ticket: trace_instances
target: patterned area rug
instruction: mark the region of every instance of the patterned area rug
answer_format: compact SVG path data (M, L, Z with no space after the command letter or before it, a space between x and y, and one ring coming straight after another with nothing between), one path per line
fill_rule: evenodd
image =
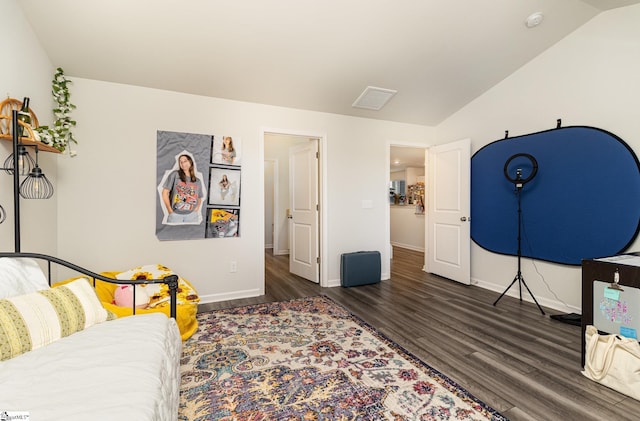
M474 397L445 376L416 358L328 297L320 296L284 302L270 303L198 314L199 330L184 344L181 365L182 378L179 419L191 421L212 420L507 420L503 416Z

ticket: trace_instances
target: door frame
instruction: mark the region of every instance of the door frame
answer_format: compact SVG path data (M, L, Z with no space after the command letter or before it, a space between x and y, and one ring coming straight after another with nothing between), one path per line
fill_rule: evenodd
M279 163L277 159L266 159L262 162L272 162L273 174L272 173L273 180L272 193L273 199L272 220L270 221L265 220L265 230L267 224L272 224L272 240L273 254L276 255L279 248L279 238L274 234L278 231L279 225L275 217L275 216L280 210L277 203L277 199L279 194L278 188L279 174ZM266 248L266 241L265 243L265 250ZM266 191L265 194L266 197Z
M327 185L327 160L325 159L327 155L327 134L310 131L265 127L259 128L259 162L261 167L259 171L260 183L259 185L264 186L265 134L269 133L273 134L286 135L314 138L318 139L319 159L318 166L319 172L318 177L319 225L319 241L320 269L319 283L321 287L328 287L328 247L327 240L328 236L327 227L328 202ZM265 264L264 259L265 241L263 235L262 240L259 245L260 249L258 261L261 262L262 272L261 293L264 294L265 274ZM264 187L260 188L259 201L261 208L258 231L264 233Z
M387 252L388 260L382 262L382 269L383 279L389 279L391 275L391 261L393 254L393 248L391 244L390 222L391 216L390 206L388 206L389 198L389 187L391 180L390 171L391 173L391 152L390 150L392 146L397 147L408 147L424 149L425 153L424 161L425 173L425 182L426 184L427 159L429 146L421 143L388 140L386 147L386 180L384 196L385 200L384 203L388 205L385 208L385 243L388 249ZM425 211L425 239L426 241L426 225L428 222L428 215ZM427 245L425 241L425 263L426 259ZM424 271L427 267L423 266L422 270Z

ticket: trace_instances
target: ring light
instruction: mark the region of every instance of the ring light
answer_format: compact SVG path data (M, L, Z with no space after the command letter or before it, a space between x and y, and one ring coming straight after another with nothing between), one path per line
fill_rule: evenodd
M505 161L504 170L504 176L512 183L521 186L532 180L536 176L538 169L538 164L536 159L532 155L525 153L519 153L513 155ZM515 159L520 157L523 157L528 159L532 167L531 173L525 178L521 178L521 170L519 167L516 171L516 177L514 178L509 175L508 168L510 163Z

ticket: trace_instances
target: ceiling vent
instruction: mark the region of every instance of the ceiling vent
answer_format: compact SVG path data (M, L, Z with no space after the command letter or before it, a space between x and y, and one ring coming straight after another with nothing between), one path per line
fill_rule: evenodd
M379 111L398 91L394 90L386 89L368 86L351 106L355 108L360 108Z

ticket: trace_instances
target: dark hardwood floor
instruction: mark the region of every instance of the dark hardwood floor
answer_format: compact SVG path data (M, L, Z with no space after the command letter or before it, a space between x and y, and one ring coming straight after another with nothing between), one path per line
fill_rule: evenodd
M288 273L288 256L275 256L266 251L266 294L260 297L199 305L199 311L203 311L324 294L339 302L407 350L464 387L474 395L512 420L640 420L640 402L591 381L581 374L581 328L550 319L548 315L561 313L545 307L546 316L541 314L536 305L506 296L493 306L499 294L473 286L467 286L422 272L423 253L395 247L390 279L377 284L348 288L324 288Z

